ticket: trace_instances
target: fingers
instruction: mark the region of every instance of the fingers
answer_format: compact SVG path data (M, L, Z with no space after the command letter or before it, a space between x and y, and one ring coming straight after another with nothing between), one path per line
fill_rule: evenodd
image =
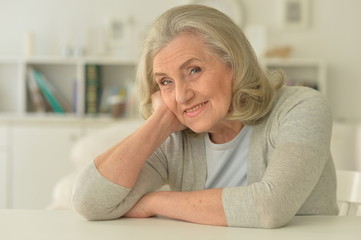
M163 104L164 104L160 91L156 91L158 92L153 93L151 97L152 101L152 104L153 112L157 109Z
M152 103L153 113L154 113L158 110L161 112L158 114L161 114L169 117L169 121L172 122L172 128L170 129L174 129L174 132L180 131L185 129L186 128L177 117L175 113L171 111L165 103L163 99L160 91L156 91L158 92L153 93L151 97L152 101Z

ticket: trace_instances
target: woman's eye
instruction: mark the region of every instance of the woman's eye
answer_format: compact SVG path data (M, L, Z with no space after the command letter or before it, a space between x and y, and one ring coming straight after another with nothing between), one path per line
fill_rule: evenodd
M201 70L201 68L200 67L196 67L192 69L191 68L190 74L195 74L200 72Z
M168 79L164 79L160 81L160 84L164 86L165 86L171 83L172 82Z

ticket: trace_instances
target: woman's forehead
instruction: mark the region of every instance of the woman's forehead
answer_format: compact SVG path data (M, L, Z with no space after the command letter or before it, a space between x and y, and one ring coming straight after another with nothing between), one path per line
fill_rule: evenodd
M185 33L180 35L175 38L158 52L154 57L153 62L153 71L164 68L164 67L174 65L173 67L178 66L178 67L183 64L190 59L197 59L200 61L208 59L212 55L205 44L200 37L194 34L190 33Z

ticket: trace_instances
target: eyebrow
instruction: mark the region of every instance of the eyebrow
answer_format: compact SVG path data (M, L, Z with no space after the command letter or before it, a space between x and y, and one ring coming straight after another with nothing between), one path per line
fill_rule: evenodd
M187 60L180 65L178 69L181 70L183 69L192 62L195 61L200 61L200 59L196 58L191 58ZM167 74L166 73L156 72L155 74L154 72L154 77L161 76L167 76Z

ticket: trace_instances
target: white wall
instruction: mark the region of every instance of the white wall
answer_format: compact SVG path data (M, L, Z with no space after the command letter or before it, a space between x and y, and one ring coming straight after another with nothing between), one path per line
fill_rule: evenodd
M1 31L0 48L0 55L13 55L18 56L23 54L23 45L24 33L29 32L34 33L35 55L59 55L64 44L79 45L89 45L93 46L94 40L99 37L99 30L105 30L108 25L109 18L119 18L134 17L134 26L139 35L144 32L145 27L151 23L158 15L167 9L183 2L182 0L175 1L159 0L156 1L130 0L0 0L0 27ZM93 54L91 49L89 54Z
M249 24L266 24L269 31L268 38L270 46L280 46L289 44L294 47L293 57L317 58L325 60L328 65L328 70L327 75L329 86L330 99L333 109L335 118L339 120L361 120L361 108L358 103L361 102L361 65L360 61L361 57L361 1L357 0L310 0L310 27L304 30L297 31L285 30L280 24L280 11L282 0L247 0L242 2L244 2L248 11L248 15L247 19Z
M246 24L262 24L267 26L269 47L280 46L288 44L294 47L293 57L298 57L322 59L328 63L328 77L330 100L334 113L335 119L342 120L357 121L361 120L361 107L357 107L361 101L361 66L360 62L361 56L361 0L311 0L311 27L297 32L286 30L280 25L280 16L282 4L282 0L242 0L246 13ZM134 0L130 1L124 0L0 0L0 56L7 55L19 56L23 54L23 33L30 31L35 34L35 55L60 55L61 47L65 44L93 46L89 53L94 53L94 46L99 46L99 30L106 27L107 18L116 17L132 16L136 19L134 27L138 40L142 36L146 27L162 12L171 7L189 2L188 0ZM140 43L133 41L132 50Z

